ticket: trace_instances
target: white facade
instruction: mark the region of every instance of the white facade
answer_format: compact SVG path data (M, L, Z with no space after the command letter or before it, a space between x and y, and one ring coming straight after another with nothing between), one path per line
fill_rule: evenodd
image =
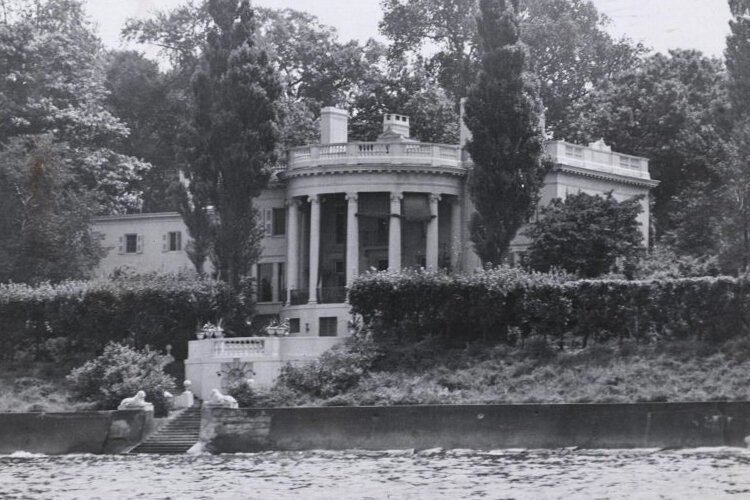
M357 274L370 269L421 267L471 271L480 265L468 236L468 222L472 209L467 193L466 179L471 163L465 161L461 146L419 143L408 138L408 117L385 115L383 132L377 142L347 142L347 119L345 111L325 107L321 117L321 144L292 148L288 153L287 164L256 202L266 231L263 252L254 274L258 282L258 313L264 317L289 318L291 337L345 337L350 316L345 289ZM553 140L545 146L555 165L542 186L542 206L554 198L581 191L594 195L614 191L614 198L621 200L636 195L645 195L640 221L647 242L648 236L648 192L657 183L649 178L648 160L612 152L601 142L586 147ZM192 268L184 249L188 238L184 224L176 213L98 217L94 229L101 234L109 253L98 270L104 275L124 266L139 271L175 271ZM519 236L512 245L513 251L523 251L528 242ZM179 245L175 245L175 233L181 233Z

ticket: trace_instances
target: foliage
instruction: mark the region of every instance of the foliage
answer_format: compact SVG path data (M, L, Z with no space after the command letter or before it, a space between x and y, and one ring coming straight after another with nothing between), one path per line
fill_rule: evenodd
M644 51L643 46L631 44L627 39L614 40L607 32L608 19L597 12L592 1L585 0L525 0L521 2L521 40L528 46L530 68L540 78L540 94L546 108L547 125L555 135L564 138L564 127L571 118L573 105L601 83L617 73L632 66ZM426 58L426 65L455 103L466 95L478 69L478 39L475 18L478 12L478 1L472 0L383 0L382 4L384 15L380 25L381 31L392 43L389 49L393 59L398 60L404 55L415 55Z
M577 118L572 121L565 135L568 140L584 144L602 138L616 151L648 158L651 177L661 182L651 192L654 200L653 213L657 240L669 235L668 241L680 252L699 257L699 251L716 242L713 219L706 217L695 217L696 213L711 214L711 197L719 179L715 167L725 157L725 146L731 125L728 119L725 78L721 62L691 50L672 50L668 55L656 54L602 84L578 104L574 113ZM701 239L695 240L693 236L702 235Z
M482 45L482 64L476 84L472 86L465 104L465 123L473 135L466 147L474 163L474 168L469 180L469 191L476 210L471 219L471 237L476 252L484 264L500 264L517 232L530 216L536 205L546 168L542 161L543 147L543 110L536 85L528 73L526 49L519 42L518 0L483 0L480 4L479 32Z
M732 129L725 160L720 163L718 171L722 182L718 189L720 222L724 237L720 257L725 268L747 272L750 261L750 172L747 161L750 156L750 118L748 104L750 97L750 42L747 37L750 32L750 4L745 0L730 0L729 5L733 18L730 22L730 34L727 38L726 61L728 78L729 100L731 105Z
M290 390L309 394L314 396L327 398L341 394L355 386L381 355L381 351L371 338L363 335L358 335L351 338L327 351L316 360L298 366L291 364L285 365L282 369L274 390L285 391Z
M227 390L227 394L235 398L240 408L247 408L256 406L259 398L253 383L251 381L244 379L246 380L239 380L231 384Z
M143 276L125 276L111 280L80 282L63 282L55 285L41 284L36 287L14 284L0 285L0 322L3 326L0 336L0 350L4 359L12 359L15 354L24 350L46 356L48 339L65 338L64 350L68 353L94 353L100 351L106 343L128 341L138 348L148 345L161 349L170 343L174 348L173 354L179 361L187 357L187 342L205 321L216 321L243 307L240 297L230 293L222 283L189 275L148 275Z
M101 355L73 370L67 378L70 384L72 396L78 400L95 403L99 409L115 409L124 398L133 396L142 389L146 394L146 401L154 404L154 416L165 416L168 412L168 401L164 394L165 391L175 392L175 381L162 370L168 358L147 348L141 351L116 343L110 343L105 346Z
M105 108L106 91L101 57L102 47L84 13L82 0L31 0L18 2L20 6L7 22L0 23L0 74L5 75L0 82L0 143L5 145L10 138L24 135L51 134L55 142L64 142L79 185L94 193L102 212L118 212L139 208L140 197L137 180L150 166L119 151L119 141L128 135L128 128Z
M278 138L276 101L282 90L275 72L265 52L257 47L254 40L255 21L248 0L209 0L208 11L213 21L208 33L199 68L193 79L195 106L193 138L194 147L188 153L190 160L186 170L190 183L189 190L194 197L199 195L214 207L215 213L208 220L210 227L211 254L217 276L228 283L231 289L239 290L241 278L248 275L260 252L262 229L258 224L254 201L268 182L271 167L276 160L274 152ZM191 233L193 224L187 224L194 240L197 235ZM191 213L186 220L194 219L195 213Z
M528 274L516 269L498 268L466 276L450 276L432 272L372 273L361 276L353 283L349 295L353 313L362 315L365 325L370 327L377 343L401 342L411 344L432 336L454 346L476 341L516 343L540 336L561 346L585 346L591 341L602 341L610 339L646 341L655 338L718 342L747 333L747 298L750 282L748 277L716 277L631 281L610 279L572 281L569 276L537 273Z
M86 278L101 257L102 249L97 239L91 232L89 222L98 205L92 193L78 189L72 165L66 157L66 145L54 142L51 134L13 137L0 154L0 235L0 283L9 281L31 283Z
M410 362L416 356L404 356L404 362L387 364L387 368L375 367L360 379L359 383L344 393L329 398L317 397L307 393L291 395L281 403L287 406L361 405L452 404L565 403L628 403L648 401L745 401L750 394L746 381L750 351L746 337L719 345L690 341L655 342L650 344L612 343L599 344L584 349L560 351L540 341L517 349L480 343L453 349L440 349L417 366Z
M666 279L707 276L715 276L719 274L718 260L716 257L698 258L676 254L671 248L663 245L654 245L639 261L635 270L635 279Z
M642 212L641 197L636 197L620 202L614 199L610 191L605 197L581 193L568 195L565 199L554 199L548 206L541 209L539 220L531 225L527 232L532 241L528 251L529 265L534 269L545 272L558 268L585 278L595 277L608 273L619 260L625 268L631 268L642 251L642 234L637 215Z
M121 149L124 154L141 158L151 164L152 168L142 176L138 185L143 193L142 212L176 211L176 203L171 190L172 183L176 181L179 161L177 148L190 113L189 78L177 71L161 72L157 63L134 51L111 51L106 56L105 61L107 97L106 107L128 127L130 134L121 141Z

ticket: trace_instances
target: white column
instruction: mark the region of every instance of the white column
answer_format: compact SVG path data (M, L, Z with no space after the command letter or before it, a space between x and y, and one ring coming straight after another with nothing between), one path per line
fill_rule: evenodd
M359 272L359 230L357 214L358 206L358 197L357 193L349 193L345 196L348 202L347 213L347 230L346 253L346 281L348 287L352 282Z
M287 274L286 278L287 284L287 305L291 305L291 298L292 290L298 289L299 261L299 213L297 200L291 198L287 203L288 215L287 220L288 224L287 231Z
M462 229L461 200L459 195L454 200L451 206L451 268L453 272L459 271L460 264L459 259L463 248Z
M399 192L392 192L390 199L389 241L388 250L388 266L389 270L401 270L401 202L403 195Z
M438 236L438 226L439 222L438 215L438 203L440 199L440 196L436 194L429 194L429 203L431 220L427 222L426 235L426 241L425 260L426 268L436 270L438 269L438 249L439 245Z
M320 199L318 195L308 197L308 201L311 205L310 218L310 243L309 264L310 268L309 273L309 298L308 303L317 303L317 287L319 268L320 232Z

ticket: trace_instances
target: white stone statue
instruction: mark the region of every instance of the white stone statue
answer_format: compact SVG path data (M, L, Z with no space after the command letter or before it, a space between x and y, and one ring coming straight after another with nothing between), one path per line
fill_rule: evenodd
M192 384L189 380L185 380L183 384L184 390L182 393L174 398L174 404L175 408L191 408L194 404L194 395L190 389Z
M138 410L153 411L153 404L145 401L146 393L142 390L137 392L135 396L123 399L118 407L118 410Z
M231 408L238 409L238 404L235 398L229 395L225 395L221 393L218 389L213 389L211 393L211 397L208 403L209 406Z

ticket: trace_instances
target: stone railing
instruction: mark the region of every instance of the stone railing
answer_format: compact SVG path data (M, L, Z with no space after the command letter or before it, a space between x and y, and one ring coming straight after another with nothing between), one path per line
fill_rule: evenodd
M555 163L589 170L614 174L642 179L650 179L647 159L588 146L583 146L561 141L550 141L545 144L545 149Z
M290 356L297 357L316 357L340 341L340 337L240 337L236 338L217 338L189 341L189 359L204 359L235 358L252 360L277 359Z
M456 167L461 166L461 153L459 145L449 145L425 143L397 142L352 142L348 143L309 145L289 149L287 163L287 170L317 166L334 165L382 164L405 164Z

